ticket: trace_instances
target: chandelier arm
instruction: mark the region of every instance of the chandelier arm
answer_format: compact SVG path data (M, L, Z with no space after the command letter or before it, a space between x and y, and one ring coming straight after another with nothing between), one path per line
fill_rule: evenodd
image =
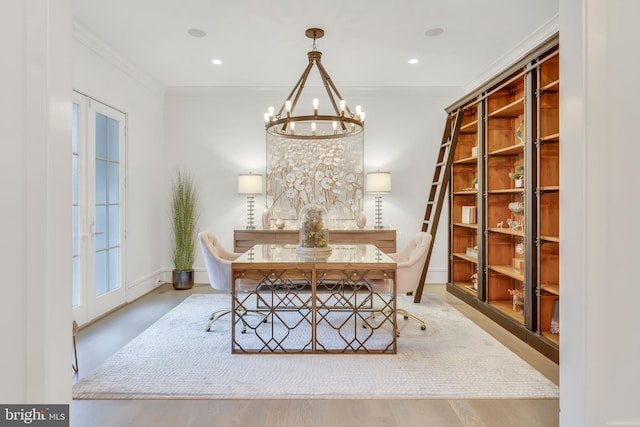
M327 76L327 80L331 86L331 87L338 97L340 99L344 99L338 90L338 88L333 83L333 81L327 72L327 71L321 63L318 63L318 68L322 68L322 70ZM349 114L349 115L353 115L349 107L350 106L345 104L345 108ZM337 113L340 114L340 112Z
M312 61L310 60L307 66L300 77L298 81L283 104L282 104L278 113L281 116L283 109L285 108L286 100L292 100L291 111L292 114L295 107L306 82L309 73L313 65ZM296 94L295 99L291 99L295 92Z
M342 98L337 89L333 83L328 73L322 64L318 60L317 65L319 71L326 90L329 98L333 107L334 111L337 116L341 116L338 106L335 101L333 91L339 99L343 99ZM340 121L340 125L343 131L346 131L346 127L344 121ZM346 105L345 103L345 108L349 108Z

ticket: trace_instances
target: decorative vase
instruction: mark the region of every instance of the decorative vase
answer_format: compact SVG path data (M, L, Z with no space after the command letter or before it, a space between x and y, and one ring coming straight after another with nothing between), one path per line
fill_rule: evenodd
M518 214L524 211L524 204L521 202L510 202L508 205L509 210L514 214Z
M262 215L262 228L265 229L270 229L271 227L271 210L267 207L264 208Z
M194 282L194 270L184 271L174 269L172 273L172 280L174 289L179 290L183 290L192 289Z
M356 224L359 229L361 229L365 227L367 222L367 219L365 213L361 211L358 214L356 217Z

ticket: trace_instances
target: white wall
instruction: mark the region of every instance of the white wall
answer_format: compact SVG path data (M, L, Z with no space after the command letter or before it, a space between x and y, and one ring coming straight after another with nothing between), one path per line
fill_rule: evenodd
M167 174L165 166L166 157L164 141L163 86L138 70L129 62L102 44L85 29L75 24L73 35L73 89L126 113L128 126L126 161L127 176L125 213L126 219L125 281L127 288L127 299L131 301L156 286L157 279L171 280L165 270L169 265L167 231L168 233L165 178Z
M7 0L0 2L0 44L4 59L0 84L0 133L2 140L0 147L0 185L2 189L0 216L1 253L0 257L3 274L0 308L0 324L2 328L2 344L0 348L0 402L5 404L46 403L69 403L71 399L71 373L69 363L71 359L71 268L69 255L71 250L71 185L71 89L70 72L71 50L71 0Z
M560 420L562 426L589 426L640 425L640 409L638 397L640 346L637 311L640 292L635 267L640 232L634 223L634 213L640 204L640 192L635 188L632 172L640 155L640 145L635 130L640 83L637 74L640 61L637 51L640 36L637 30L637 18L640 14L640 2L633 0L560 0L561 70L561 180L563 189L561 195L561 272L562 294L560 312L562 327L560 361Z
M165 133L169 171L181 166L190 169L200 189L201 215L199 228L214 231L230 250L233 242L233 229L242 228L246 223L246 198L237 194L237 175L250 172L265 174L266 153L263 114L269 105L279 106L292 88L172 88L167 90L165 101ZM385 224L396 228L399 249L405 245L420 228L425 213L428 187L431 181L446 117L444 107L463 94L460 88L341 88L341 93L352 105L361 104L367 113L365 136L365 171L386 170L392 173L393 192L383 197L383 217ZM446 220L443 220L434 248L428 282L445 283L447 268L447 245ZM196 261L197 281L208 282L199 252ZM366 196L365 211L370 223L374 222L373 196ZM264 196L255 198L258 217L264 206ZM309 87L304 90L313 92L316 88Z

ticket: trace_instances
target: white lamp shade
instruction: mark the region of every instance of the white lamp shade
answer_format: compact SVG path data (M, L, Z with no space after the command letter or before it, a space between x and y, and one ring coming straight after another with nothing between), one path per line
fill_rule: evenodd
M238 194L244 194L249 195L262 194L262 175L252 174L240 174L238 178Z
M367 193L391 193L391 176L390 172L384 172L376 171L378 172L367 173Z

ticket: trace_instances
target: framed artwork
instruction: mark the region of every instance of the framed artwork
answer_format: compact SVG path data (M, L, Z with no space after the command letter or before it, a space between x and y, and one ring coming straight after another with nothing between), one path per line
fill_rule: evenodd
M325 207L331 220L355 220L362 207L364 188L363 157L363 132L353 136L333 139L307 140L279 137L267 133L266 150L267 165L266 180L266 203L273 219L292 220L297 219L302 208L309 204L319 204Z

